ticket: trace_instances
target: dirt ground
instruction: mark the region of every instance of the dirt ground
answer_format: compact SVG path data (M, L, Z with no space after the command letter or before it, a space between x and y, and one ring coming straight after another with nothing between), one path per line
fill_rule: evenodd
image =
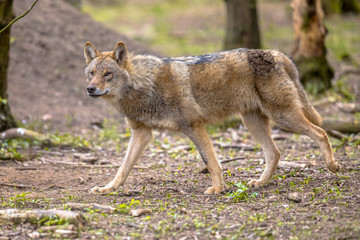
M217 155L221 161L232 159L223 163L227 193L210 196L203 193L211 183L209 174L200 172L205 167L190 142L180 135L155 132L155 139L131 173L124 186L117 193L105 196L93 195L88 192L91 187L105 184L111 180L115 174L119 160L123 158L126 145L125 140L117 141L108 140L104 146L91 150L80 148L51 148L47 150L35 146L23 153L27 156L34 156L28 161L0 161L2 209L14 208L27 209L66 209L66 203L95 203L114 207L118 210L112 214L99 213L89 210L84 213L88 224L79 231L78 239L131 239L135 238L150 239L283 239L358 239L360 235L360 191L358 187L360 180L359 147L341 146L333 142L335 148L339 147L335 153L335 157L342 167L342 172L337 174L330 173L326 168L318 147L306 137L280 131L275 129L273 135L282 154L281 162L272 180L261 188L245 190L246 195L238 198L231 198L231 194L240 189L235 184L241 182L244 186L250 179L259 177L263 169L263 153L249 135L247 131L241 128L237 130L229 129L222 133L212 135ZM29 224L21 224L16 227L9 224L0 228L0 236L7 236L11 239L24 239L42 227ZM152 212L135 218L128 213L133 209L148 209ZM95 131L95 136L102 134Z
M318 146L307 137L285 132L275 128L272 133L281 154L281 161L271 181L259 188L245 188L247 181L259 177L264 168L264 156L259 146L242 126L222 129L216 127L209 128L217 156L222 163L227 192L217 195L205 195L204 191L212 184L209 174L203 171L205 167L192 143L181 134L154 131L155 138L118 192L104 196L89 193L90 188L108 183L114 176L125 153L129 136L122 118L100 101L88 98L85 93L85 82L82 70L84 66L82 47L84 42L90 40L101 49L106 49L117 41L125 39L132 50L144 53L153 52L119 34L105 28L63 1L42 0L24 20L14 25L9 74L9 101L13 111L19 120L31 125L33 129L43 132L59 130L69 131L87 141L84 147L83 140L74 144L50 147L39 143L11 142L23 156L8 160L0 159L0 210L11 209L69 209L68 203L90 204L95 203L115 208L114 213L103 213L93 209L71 210L81 213L86 219L84 226L78 227L74 237L80 239L360 239L360 157L359 136L351 135L349 143L331 138L335 157L342 167L342 172L335 174L328 171ZM69 238L59 232L48 234L42 224L23 223L16 225L8 223L0 226L0 239L59 238ZM32 4L30 0L15 0L15 14L21 13ZM340 111L335 103L331 108L326 105L321 113ZM147 213L134 217L130 210L147 209ZM67 226L69 222L54 221L48 224ZM99 125L106 116L108 123Z

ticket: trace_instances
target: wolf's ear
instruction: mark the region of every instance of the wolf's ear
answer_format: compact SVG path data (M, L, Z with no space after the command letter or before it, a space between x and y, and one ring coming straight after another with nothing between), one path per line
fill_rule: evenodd
M112 57L118 64L122 63L126 65L128 56L128 53L127 48L124 43L120 41L121 42L118 42L114 48L113 52Z
M100 56L100 53L90 42L86 42L84 48L84 53L86 61L87 66L93 59L94 59L99 56Z

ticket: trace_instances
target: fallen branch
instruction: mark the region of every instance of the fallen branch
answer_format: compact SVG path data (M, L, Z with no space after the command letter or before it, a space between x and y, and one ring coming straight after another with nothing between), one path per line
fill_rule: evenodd
M113 213L116 209L114 208L109 206L99 205L95 203L88 204L76 203L67 203L66 205L72 209L70 210L77 210L86 211L90 209L93 210L95 210L101 213Z
M12 129L8 129L2 132L0 132L0 135L2 140L9 139L18 138L22 139L26 139L42 141L46 140L46 139L45 135L39 133L34 131L22 128L10 128Z
M83 215L79 213L71 211L59 210L54 209L50 210L31 210L25 211L27 210L11 209L4 210L0 210L0 225L9 224L9 223L18 224L28 223L37 224L56 217L66 220L69 224L73 224L78 227L83 227L86 223L85 219Z
M360 132L360 123L353 121L347 121L328 119L324 119L322 126L326 131L333 130L335 130L342 133L356 133Z
M327 130L327 133L331 136L335 138L340 139L340 140L343 139L347 138L347 135L341 133L335 130Z

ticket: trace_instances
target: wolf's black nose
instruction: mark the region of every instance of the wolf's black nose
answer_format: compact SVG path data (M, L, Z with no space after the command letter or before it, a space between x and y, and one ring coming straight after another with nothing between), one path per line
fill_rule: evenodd
M97 88L93 85L91 85L87 87L87 92L90 94L94 93L96 89Z

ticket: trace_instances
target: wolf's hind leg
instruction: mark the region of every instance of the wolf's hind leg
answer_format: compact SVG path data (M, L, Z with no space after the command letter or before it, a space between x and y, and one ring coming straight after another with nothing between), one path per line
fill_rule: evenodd
M151 129L141 126L132 130L132 135L130 139L125 157L120 166L116 175L114 179L104 187L95 187L91 189L91 193L96 193L107 194L116 191L119 186L123 185L126 179L129 174L135 163L141 156L146 146L152 139L152 134Z
M269 123L269 119L261 113L255 112L249 112L251 113L242 114L242 119L244 124L256 141L258 141L262 147L265 157L265 169L262 174L260 178L256 180L254 179L250 180L248 184L257 187L262 184L266 182L271 178L275 171L277 167L278 162L280 158L280 154L278 149L273 141L271 137Z
M325 131L321 128L313 124L305 117L303 113L294 109L289 112L282 113L280 117L275 117L274 119L277 124L281 127L290 131L291 131L307 135L316 142L319 146L325 157L326 165L330 171L335 172L340 171L340 165L334 161L333 155L332 148L327 135Z
M204 126L200 125L195 127L184 129L184 133L191 139L197 148L210 173L212 181L212 187L208 188L205 192L207 194L219 193L224 191L223 177L222 170L220 163L217 161L214 150L213 151L213 146Z

